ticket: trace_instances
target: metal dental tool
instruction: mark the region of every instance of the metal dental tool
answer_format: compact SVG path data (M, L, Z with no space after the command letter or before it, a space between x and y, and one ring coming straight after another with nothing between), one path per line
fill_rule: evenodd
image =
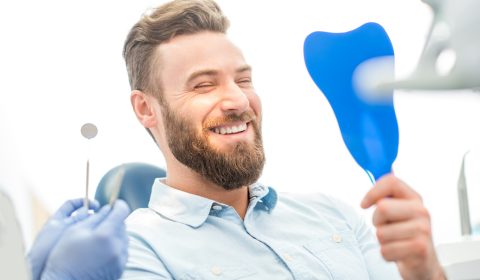
M111 194L109 200L109 204L112 208L117 198L118 198L121 187L125 173L125 166L122 164L118 171L116 173L110 181L108 182L107 189Z
M469 203L468 196L466 179L465 172L465 160L468 153L467 151L463 156L462 163L459 178L458 177L457 189L459 202L460 212L461 232L462 236L468 236L472 234L472 229L470 217Z
M87 139L91 139L95 137L97 135L98 131L97 127L94 124L90 123L85 123L81 128L81 134ZM85 194L84 203L84 207L88 212L89 206L89 200L88 196L89 190L89 172L90 166L88 153L87 151L86 172L86 183Z

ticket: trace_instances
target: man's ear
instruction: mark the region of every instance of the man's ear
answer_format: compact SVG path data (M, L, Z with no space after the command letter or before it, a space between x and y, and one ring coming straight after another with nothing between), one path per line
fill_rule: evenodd
M133 90L131 93L131 103L134 111L137 118L140 122L145 128L154 128L157 124L156 112L155 108L158 103L155 98L146 94L141 91L137 90Z

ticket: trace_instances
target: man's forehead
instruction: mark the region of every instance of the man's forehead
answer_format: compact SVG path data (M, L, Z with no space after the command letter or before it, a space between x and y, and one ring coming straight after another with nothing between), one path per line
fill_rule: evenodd
M158 46L156 53L158 61L160 65L161 71L176 73L186 78L200 71L233 71L237 72L242 71L249 71L252 69L247 64L240 49L232 43L226 35L222 33L207 32L195 33L197 34L181 35L176 37L165 43Z

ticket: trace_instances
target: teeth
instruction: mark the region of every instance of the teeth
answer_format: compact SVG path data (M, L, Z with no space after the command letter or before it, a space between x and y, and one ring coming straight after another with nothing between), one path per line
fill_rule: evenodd
M245 131L247 128L247 124L245 123L238 126L238 131Z
M247 125L248 124L244 123L237 126L225 127L215 127L213 131L218 134L222 134L222 135L235 133L244 131L247 129Z

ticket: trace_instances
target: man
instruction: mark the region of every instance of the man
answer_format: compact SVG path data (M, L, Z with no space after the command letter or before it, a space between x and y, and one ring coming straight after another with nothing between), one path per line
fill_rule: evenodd
M306 196L277 193L274 189L257 183L265 161L261 135L261 105L252 83L252 71L240 51L226 36L228 21L216 3L209 0L179 0L165 4L144 17L131 29L124 47L124 55L132 89L131 100L137 118L152 136L165 156L168 173L166 178L155 180L148 209L137 209L127 220L130 241L129 258L123 279L229 279L396 279L400 275L406 279L444 279L443 273L433 249L429 216L418 194L392 175L384 176L364 198L362 207L378 206L373 217L381 247L368 227L350 208L331 198L324 196ZM381 254L387 260L396 262L398 269L383 260Z

